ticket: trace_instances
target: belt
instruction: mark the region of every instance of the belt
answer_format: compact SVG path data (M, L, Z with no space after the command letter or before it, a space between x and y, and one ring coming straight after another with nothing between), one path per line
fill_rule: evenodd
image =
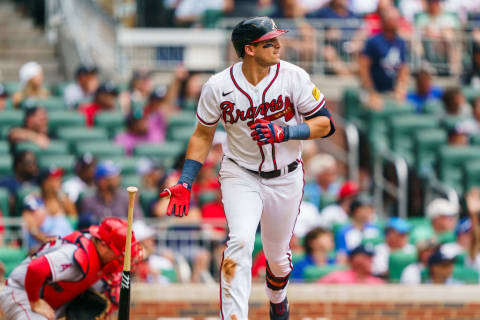
M266 179L270 179L278 177L284 175L293 171L297 169L299 162L296 160L289 164L287 166L277 170L269 171L257 171L248 169L241 166L235 161L233 159L229 158L228 159L230 160L240 167L254 174Z

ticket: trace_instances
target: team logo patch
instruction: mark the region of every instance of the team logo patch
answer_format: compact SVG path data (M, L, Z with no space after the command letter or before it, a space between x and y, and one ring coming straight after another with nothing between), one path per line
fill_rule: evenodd
M320 96L320 90L316 87L314 87L312 91L312 94L314 98L318 101Z

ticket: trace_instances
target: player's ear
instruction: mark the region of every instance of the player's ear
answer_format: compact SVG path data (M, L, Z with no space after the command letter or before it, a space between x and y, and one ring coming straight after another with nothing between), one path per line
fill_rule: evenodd
M257 46L253 44L249 44L244 46L245 56L254 56L255 54L255 50L253 49Z

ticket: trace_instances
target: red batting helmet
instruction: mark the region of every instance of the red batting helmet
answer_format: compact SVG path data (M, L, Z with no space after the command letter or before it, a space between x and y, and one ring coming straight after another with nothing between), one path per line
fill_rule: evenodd
M95 237L105 242L114 252L118 257L124 257L126 239L127 231L127 221L119 218L113 217L108 217L103 220L99 226L94 225L89 227L89 233ZM132 258L136 256L138 253L136 249L136 239L132 230Z

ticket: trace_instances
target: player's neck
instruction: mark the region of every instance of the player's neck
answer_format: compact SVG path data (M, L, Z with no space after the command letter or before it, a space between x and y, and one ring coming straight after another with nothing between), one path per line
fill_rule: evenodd
M242 72L244 76L248 82L255 86L264 78L269 74L270 66L262 66L250 60L244 60L243 64L242 65Z

